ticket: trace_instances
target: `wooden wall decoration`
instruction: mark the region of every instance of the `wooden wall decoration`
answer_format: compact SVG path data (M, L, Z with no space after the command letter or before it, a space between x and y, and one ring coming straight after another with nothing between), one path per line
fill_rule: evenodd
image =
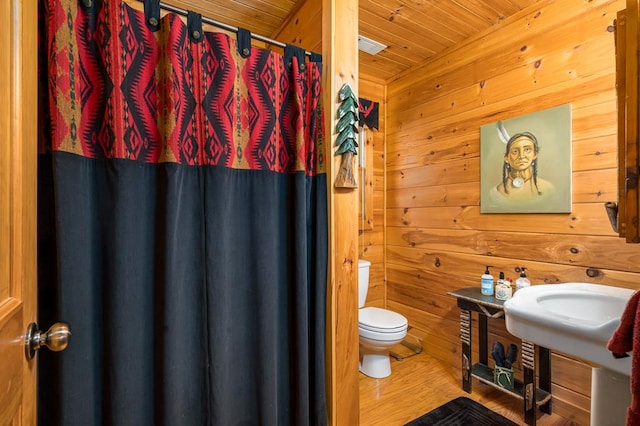
M342 155L342 160L334 186L341 188L357 188L353 167L353 156L357 155L358 121L358 100L349 83L345 83L341 88L338 95L341 103L338 109L337 114L338 122L336 126L336 145L338 148L335 154Z

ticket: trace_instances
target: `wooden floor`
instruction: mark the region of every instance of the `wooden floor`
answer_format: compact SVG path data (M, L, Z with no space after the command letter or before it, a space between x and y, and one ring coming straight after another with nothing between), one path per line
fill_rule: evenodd
M422 352L398 362L392 358L392 375L383 379L372 379L359 372L360 404L360 426L400 426L459 396L465 396L475 400L519 424L524 425L522 409L524 402L520 399L473 379L473 392L469 395L461 389L460 371ZM549 415L540 412L537 421L537 425L546 426L576 426L577 424L553 414Z

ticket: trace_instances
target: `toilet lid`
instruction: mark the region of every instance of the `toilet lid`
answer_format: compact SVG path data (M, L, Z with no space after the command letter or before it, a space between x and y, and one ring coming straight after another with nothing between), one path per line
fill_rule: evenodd
M392 311L380 308L372 307L367 307L359 310L359 327L368 330L382 332L396 332L407 328L408 322L406 318L402 315Z

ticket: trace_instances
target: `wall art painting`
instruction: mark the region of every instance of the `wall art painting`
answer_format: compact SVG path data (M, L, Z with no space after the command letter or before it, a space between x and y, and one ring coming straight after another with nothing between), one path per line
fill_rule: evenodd
M572 205L571 195L572 191L572 128L571 105L567 104L521 116L507 119L484 125L480 129L481 195L480 199L481 213L570 213Z

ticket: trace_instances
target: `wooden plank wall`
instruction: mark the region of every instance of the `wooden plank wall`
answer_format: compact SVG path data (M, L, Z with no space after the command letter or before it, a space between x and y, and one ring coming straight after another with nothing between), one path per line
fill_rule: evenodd
M321 0L307 0L302 2L298 1L291 12L287 19L283 21L279 29L272 35L274 39L287 43L302 47L309 51L318 53L322 53L322 34L323 4Z
M372 228L361 226L359 237L359 249L360 257L371 262L369 289L366 302L367 306L385 307L384 245L384 199L385 195L384 186L385 175L384 171L385 165L384 151L385 145L385 115L386 107L384 99L385 89L384 83L361 74L359 81L359 97L379 103L379 130L366 128L368 153L374 152L366 157L373 163L365 166L373 168L373 191L369 191L368 195L372 193L371 201L364 199L364 203L373 203L373 213ZM362 183L362 173L358 181L361 191L366 182ZM362 211L362 202L360 207Z
M380 255L378 227L365 234L364 255L375 259L373 282L379 282L379 257L386 259L386 306L408 317L412 333L421 338L428 353L460 367L459 312L454 299L445 293L456 288L477 286L486 264L516 279L516 268L524 265L533 284L578 281L634 288L640 288L640 245L628 245L613 232L604 207L605 201L617 201L617 171L615 65L613 22L617 11L624 8L624 1L544 0L435 58L387 82L386 148L376 150L376 158L384 154L385 194L375 196L375 203L385 203L385 253ZM571 214L480 214L480 126L567 103L572 104L573 205ZM553 354L554 411L583 425L589 424L590 366L559 354ZM503 320L490 321L491 340L509 341ZM375 84L367 85L367 76L361 76L361 97L381 92ZM380 290L374 290L376 302L381 299Z

